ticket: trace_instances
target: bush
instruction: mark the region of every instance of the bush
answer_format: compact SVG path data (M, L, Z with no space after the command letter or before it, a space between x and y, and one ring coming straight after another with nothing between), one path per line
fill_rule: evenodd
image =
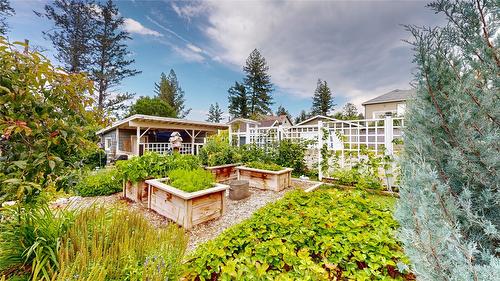
M97 149L85 157L83 162L88 168L92 170L96 168L102 168L106 166L107 160L107 156L106 152L102 149Z
M127 160L119 161L116 164L120 176L125 180L136 182L151 178L160 178L168 176L168 172L172 170L179 169L191 170L199 168L201 165L199 158L193 155L186 155L175 153L171 155L166 155L150 152L138 157Z
M60 239L73 223L73 213L65 211L53 211L49 209L48 205L43 204L38 207L22 207L18 205L11 207L1 214L3 216L0 225L0 276L5 275L17 274L21 275L30 274L30 280L50 280L52 274L56 271L58 266L57 253L60 248Z
M274 160L275 163L284 167L289 167L294 169L292 173L295 175L301 175L308 174L307 167L305 161L305 155L308 143L303 141L299 142L294 142L290 140L283 140L277 145Z
M246 163L245 166L251 168L264 170L273 171L279 171L284 169L284 168L276 164L272 163L265 163L257 161L251 161L253 162Z
M78 195L86 197L93 196L109 195L122 191L122 179L118 171L114 168L108 168L95 171L91 172L86 176L75 186L75 190Z
M241 156L241 160L244 164L245 163L256 161L265 162L270 163L268 162L273 162L274 157L271 156L274 152L274 150L269 146L262 148L260 147L255 144L247 144L239 147L239 152Z
M59 252L57 256L60 264L60 270L53 279L58 280L92 280L96 281L113 280L179 280L181 269L180 265L187 245L187 236L182 229L173 224L163 228L156 228L145 219L142 214L122 208L114 208L94 207L83 211L77 215L74 225L63 238Z
M178 169L170 172L169 175L169 185L178 189L182 190L186 192L193 192L213 187L215 182L215 176L210 172L202 169L188 170Z
M361 192L344 192L336 190L321 191L306 193L302 191L296 191L286 194L284 198L259 210L249 219L240 224L226 230L219 237L200 246L191 256L187 265L186 278L190 280L224 280L244 278L250 280L273 279L290 280L373 280L398 278L411 279L402 272L408 262L399 243L394 238L398 225L392 217L392 209L370 200Z
M230 145L227 132L223 132L223 133L216 135L210 137L200 151L199 156L201 161L203 165L212 166L216 166L228 164L232 164L237 163L241 161L241 156L238 152L238 148Z

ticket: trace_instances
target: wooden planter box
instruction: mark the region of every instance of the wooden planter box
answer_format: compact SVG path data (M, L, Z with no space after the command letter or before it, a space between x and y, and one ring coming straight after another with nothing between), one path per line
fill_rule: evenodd
M123 197L127 198L135 202L142 202L146 203L148 199L148 185L144 182L146 181L140 181L136 182L126 181L125 183L124 181L123 193Z
M205 167L205 169L211 172L215 177L217 182L222 182L230 180L234 180L237 179L237 172L236 167L237 167L242 164L225 164L227 165L213 166L209 166Z
M280 191L290 186L291 186L291 176L292 168L285 168L279 171L273 171L265 170L250 168L243 166L236 167L239 180L248 180L251 187L255 187L261 189L271 190L276 191Z
M226 201L225 194L229 186L217 183L214 187L199 191L188 193L168 185L168 178L158 179L146 180L148 187L148 208L174 221L186 229L189 229L196 225L215 218L222 216L225 211L225 207Z

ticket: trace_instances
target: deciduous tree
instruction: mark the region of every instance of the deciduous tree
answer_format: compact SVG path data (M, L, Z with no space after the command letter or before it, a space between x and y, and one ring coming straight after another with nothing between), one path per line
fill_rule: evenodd
M405 250L413 265L413 271L419 280L500 280L500 258L499 254L500 232L499 200L500 168L499 154L500 134L499 80L500 74L498 1L454 1L442 0L429 4L433 10L445 16L448 22L445 28L421 28L413 26L407 27L415 39L410 42L415 52L414 60L417 66L415 80L417 91L416 97L408 102L404 139L405 147L402 157L402 180L396 216L401 226L400 237L404 244Z
M176 117L176 111L168 104L164 101L156 97L153 98L149 97L141 97L130 107L128 116L136 114L150 115L154 116L169 117Z

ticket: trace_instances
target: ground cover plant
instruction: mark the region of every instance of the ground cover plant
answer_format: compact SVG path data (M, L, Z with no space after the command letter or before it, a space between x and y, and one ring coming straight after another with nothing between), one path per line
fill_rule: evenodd
M259 210L249 219L227 230L217 238L200 246L188 259L185 277L189 280L260 280L269 279L292 280L340 280L411 279L412 275L406 271L408 262L402 251L402 247L394 237L398 225L392 217L392 207L372 201L369 195L360 191L341 191L334 189L322 189L312 193L297 191L290 192L282 199Z
M95 196L110 195L122 191L122 179L118 171L114 168L106 168L102 169L88 173L75 187L75 191L78 195L86 197L89 196Z
M201 165L198 157L193 155L174 153L170 155L166 154L160 154L152 152L149 152L139 157L134 157L128 160L118 161L116 165L119 173L122 178L127 181L136 182L147 179L154 178L160 178L168 176L168 172L172 170L179 169L190 170L199 168Z
M202 169L186 170L181 169L177 169L169 172L169 185L178 189L182 190L186 192L193 192L213 187L215 183L215 176L210 172Z
M284 168L279 165L272 163L266 163L258 161L253 161L246 163L245 166L251 168L265 170L273 171L277 171L284 170L282 169Z

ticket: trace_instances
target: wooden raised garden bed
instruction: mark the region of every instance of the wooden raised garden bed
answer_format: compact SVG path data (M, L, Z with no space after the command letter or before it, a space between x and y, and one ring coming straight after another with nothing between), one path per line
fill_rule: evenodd
M282 170L277 171L273 171L251 168L243 166L236 167L239 180L248 180L251 187L255 187L261 189L271 190L276 191L280 191L290 186L291 186L291 176L292 168L285 168Z
M123 197L124 197L136 202L142 202L146 203L148 199L148 185L143 181L133 182L129 181L125 181L124 183L123 192Z
M217 182L222 182L230 180L234 180L237 179L237 172L236 168L242 164L225 164L227 165L213 166L209 166L205 167L205 169L211 172L215 177Z
M148 208L172 220L187 229L204 222L222 216L225 211L225 207L226 201L225 194L229 186L217 183L214 187L190 193L183 191L168 185L168 178L147 180L145 181L148 186Z

